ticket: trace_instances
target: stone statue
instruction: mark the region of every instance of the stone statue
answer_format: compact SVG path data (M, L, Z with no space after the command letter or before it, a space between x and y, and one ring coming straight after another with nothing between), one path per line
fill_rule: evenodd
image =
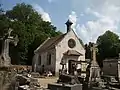
M12 43L16 46L19 40L17 34L15 38L12 36L11 35L12 29L9 28L8 33L7 31L7 35L6 33L2 38L0 38L2 41L2 50L0 56L0 67L7 66L11 65L11 58L9 56L9 43Z

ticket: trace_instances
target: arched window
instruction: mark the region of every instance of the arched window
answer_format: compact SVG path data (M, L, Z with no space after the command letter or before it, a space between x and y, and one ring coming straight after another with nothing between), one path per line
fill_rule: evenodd
M38 64L39 65L41 65L41 55L39 55Z
M47 65L51 65L51 54L48 54L47 57Z

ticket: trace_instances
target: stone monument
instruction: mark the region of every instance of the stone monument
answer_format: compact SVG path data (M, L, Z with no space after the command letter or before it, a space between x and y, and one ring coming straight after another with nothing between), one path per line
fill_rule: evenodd
M97 48L95 47L98 46L93 43L92 44L91 49L91 58L90 69L88 70L90 70L89 83L94 82L98 82L100 79L100 68L96 60L96 54Z
M9 43L12 43L16 46L19 40L17 34L15 38L12 36L11 35L12 29L9 28L8 33L7 31L7 35L6 33L2 38L0 38L2 41L2 50L0 56L0 67L4 67L12 65L11 64L11 59L9 55Z

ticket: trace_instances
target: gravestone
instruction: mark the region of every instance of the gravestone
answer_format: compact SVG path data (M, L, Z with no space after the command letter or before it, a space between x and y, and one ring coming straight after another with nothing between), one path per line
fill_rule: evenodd
M80 80L79 82L78 77L71 75L65 74L61 74L59 77L59 82L57 83L64 83L73 85L74 84L80 84Z
M9 55L9 43L14 43L15 47L16 46L19 40L18 41L18 36L15 37L15 38L12 36L11 35L12 29L9 29L7 33L8 34L6 34L1 38L0 38L2 41L2 50L0 56L0 67L6 67L11 65L11 59Z

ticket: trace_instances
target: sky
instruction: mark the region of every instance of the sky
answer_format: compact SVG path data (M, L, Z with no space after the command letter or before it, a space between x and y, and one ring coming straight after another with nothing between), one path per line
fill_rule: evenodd
M51 22L53 25L57 27L57 29L64 33L66 32L66 28L65 23L69 18L73 23L72 27L74 31L75 31L79 38L81 38L84 43L92 42L96 42L97 38L108 30L112 31L119 35L120 37L120 0L0 0L1 5L2 3L2 8L5 10L9 10L13 8L17 3L21 3L24 2L24 3L32 5L35 10L42 15L43 20Z

